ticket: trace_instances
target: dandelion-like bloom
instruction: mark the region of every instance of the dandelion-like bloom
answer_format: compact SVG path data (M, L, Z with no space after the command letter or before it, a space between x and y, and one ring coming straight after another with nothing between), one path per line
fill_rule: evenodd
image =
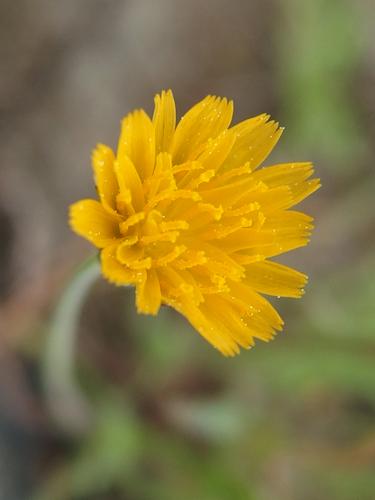
M284 163L256 170L269 154L279 139L282 129L265 113L230 127L233 111L233 102L213 96L208 96L188 111L176 125L175 104L171 90L155 96L155 107L152 120L143 110L137 110L124 118L116 154L107 146L99 144L93 152L92 160L99 201L86 199L71 205L70 220L72 229L100 249L102 274L115 285L135 285L137 312L156 315L162 303L169 305L185 316L204 338L225 355L233 355L239 352L239 346L250 349L256 337L268 342L284 322L263 295L301 297L307 278L304 274L268 259L307 244L312 228L312 217L289 209L319 188L319 179L310 179L313 172L312 163Z

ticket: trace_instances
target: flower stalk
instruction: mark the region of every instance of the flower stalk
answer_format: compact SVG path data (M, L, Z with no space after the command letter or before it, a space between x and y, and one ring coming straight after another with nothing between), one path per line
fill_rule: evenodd
M45 347L43 369L43 380L47 404L50 412L56 423L69 432L81 432L88 427L91 418L90 405L80 390L75 377L75 356L78 327L83 305L92 285L100 275L100 266L97 254L87 259L77 270L61 295L51 319Z

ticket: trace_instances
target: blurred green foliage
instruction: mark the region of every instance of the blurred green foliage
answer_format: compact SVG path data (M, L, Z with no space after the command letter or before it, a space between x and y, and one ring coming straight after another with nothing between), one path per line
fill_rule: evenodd
M350 162L366 147L357 106L354 101L348 100L348 95L354 88L359 67L360 58L365 40L360 18L355 3L344 0L287 0L280 4L285 23L280 33L280 49L279 69L284 117L288 127L289 142L296 145L299 151L316 153L319 158L332 160L331 167L339 169L342 176L344 166L346 171L350 170Z

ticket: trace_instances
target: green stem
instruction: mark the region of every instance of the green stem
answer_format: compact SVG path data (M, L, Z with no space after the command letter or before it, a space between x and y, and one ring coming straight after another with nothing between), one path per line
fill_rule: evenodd
M48 333L44 355L43 372L47 403L51 414L58 424L70 432L80 432L86 428L91 418L90 407L75 380L75 358L76 340L81 310L84 302L93 283L100 275L100 264L96 255L86 260L78 269L62 294L51 319L50 327Z

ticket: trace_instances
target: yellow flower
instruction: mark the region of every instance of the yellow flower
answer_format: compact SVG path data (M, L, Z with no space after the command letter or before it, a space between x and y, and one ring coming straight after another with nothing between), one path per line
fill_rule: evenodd
M300 212L288 210L320 187L319 179L308 180L313 172L312 163L284 163L256 170L270 153L283 131L265 113L230 127L233 111L233 102L213 96L208 96L189 110L177 124L174 99L171 90L156 95L154 112L152 120L143 110L137 110L124 118L116 154L109 147L101 144L94 150L92 160L99 201L88 199L73 204L70 209L70 221L72 229L100 249L102 273L111 283L136 286L136 304L139 313L156 314L162 304L169 305L185 316L204 338L225 355L233 355L239 352L239 346L250 349L256 337L268 342L283 325L282 319L262 294L291 297L301 297L307 278L304 274L268 259L307 244L312 228L312 218Z

